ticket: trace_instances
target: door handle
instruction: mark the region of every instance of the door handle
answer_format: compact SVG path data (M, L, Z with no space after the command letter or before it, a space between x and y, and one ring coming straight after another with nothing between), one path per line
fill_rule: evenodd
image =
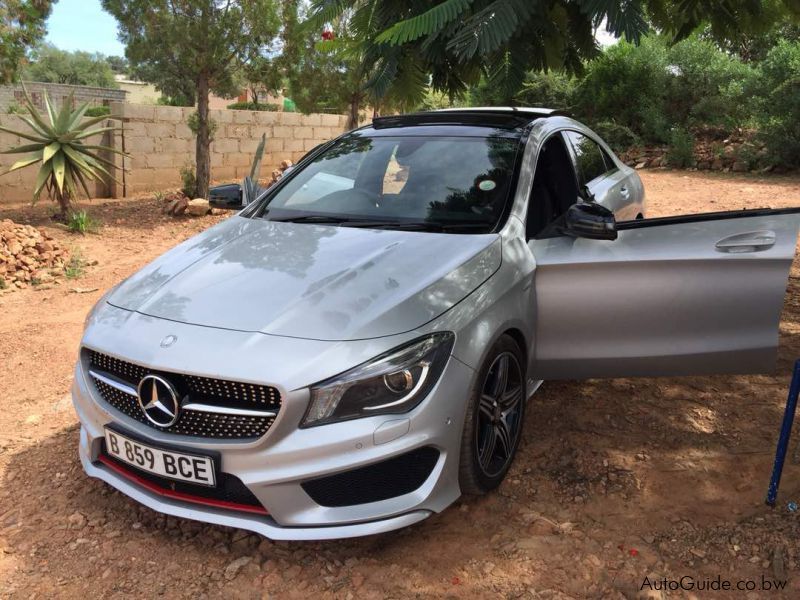
M765 230L736 234L726 237L718 241L715 246L716 250L723 252L734 253L744 253L762 251L771 248L776 243L776 235L774 231Z

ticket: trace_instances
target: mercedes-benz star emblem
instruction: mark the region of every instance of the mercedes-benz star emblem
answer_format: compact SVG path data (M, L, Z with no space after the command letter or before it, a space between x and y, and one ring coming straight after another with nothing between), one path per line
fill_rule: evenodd
M177 422L180 412L180 403L177 391L168 381L157 375L146 375L140 382L138 386L138 402L141 409L148 420L159 427L169 427Z

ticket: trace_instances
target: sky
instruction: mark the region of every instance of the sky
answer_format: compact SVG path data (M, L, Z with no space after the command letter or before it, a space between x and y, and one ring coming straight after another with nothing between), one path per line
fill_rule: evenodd
M92 52L99 52L105 55L124 56L124 47L117 39L117 22L111 15L103 11L99 0L58 0L54 5L51 15L47 22L48 31L46 40L60 49L72 51L77 50Z

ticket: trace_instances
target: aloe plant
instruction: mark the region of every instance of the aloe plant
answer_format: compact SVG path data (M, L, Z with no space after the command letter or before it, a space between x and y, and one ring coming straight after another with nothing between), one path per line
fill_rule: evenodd
M44 98L46 116L39 112L26 92L23 105L27 114L18 116L29 126L30 131L17 131L0 125L0 130L17 136L31 142L3 151L2 154L32 153L30 157L17 161L4 174L33 165L39 165L32 200L37 201L44 190L59 204L62 218L66 219L72 210L72 200L78 197L80 189L90 198L87 183L106 177L116 181L111 172L117 168L115 164L97 153L105 151L125 156L129 156L111 147L87 143L87 139L102 133L119 129L111 126L92 127L114 116L105 115L83 120L90 104L86 103L72 110L73 99L71 94L57 111L45 91Z

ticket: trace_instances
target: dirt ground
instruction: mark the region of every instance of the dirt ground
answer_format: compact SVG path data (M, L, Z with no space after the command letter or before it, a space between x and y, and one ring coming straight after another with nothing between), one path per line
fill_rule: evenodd
M786 501L800 499L800 452L793 443L777 509L763 504L792 363L800 354L800 262L795 260L782 319L778 375L546 383L531 401L519 454L509 476L498 491L483 498L464 498L443 513L405 530L362 539L313 543L274 543L248 533L159 515L84 475L77 459L78 427L68 394L84 316L102 292L170 247L224 217L173 220L158 213L155 199L143 198L123 201L93 201L86 208L105 224L97 235L71 235L47 219L52 207L0 207L0 216L48 228L64 245L77 249L90 264L81 278L0 295L0 598L242 597L401 598L412 597L635 598L644 582L689 577L699 586L710 581L752 581L757 588L750 592L676 591L667 597L797 597L800 592L800 512L789 511ZM651 215L761 207L800 206L800 179L643 171ZM785 592L762 592L763 582L789 578Z

